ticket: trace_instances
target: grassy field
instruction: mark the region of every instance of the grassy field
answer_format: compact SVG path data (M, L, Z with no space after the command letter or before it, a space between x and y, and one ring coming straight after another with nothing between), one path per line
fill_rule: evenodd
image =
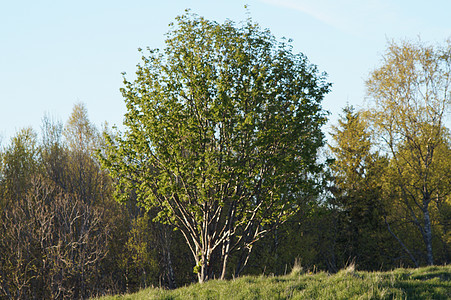
M140 300L147 299L451 299L451 266L434 266L415 269L398 269L388 272L364 272L356 271L351 267L332 275L323 272L314 274L304 271L300 268L294 268L291 274L279 277L269 276L246 276L227 281L213 280L203 284L195 284L173 290L167 290L155 288L146 289L134 294L113 296L98 298L103 300L122 299Z

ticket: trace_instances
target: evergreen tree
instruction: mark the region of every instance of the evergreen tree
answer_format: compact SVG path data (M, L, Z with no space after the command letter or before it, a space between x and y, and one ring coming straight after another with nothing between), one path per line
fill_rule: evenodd
M343 114L338 121L338 126L334 126L332 134L333 143L330 147L335 160L331 165L333 176L333 185L331 190L334 198L333 202L338 210L339 242L344 255L343 259L348 261L353 260L360 266L367 269L379 269L383 264L391 263L385 259L390 256L388 252L390 239L384 233L385 225L383 221L384 205L381 192L384 173L387 166L387 160L374 150L373 144L367 123L360 112L356 112L353 107L348 106L343 109Z

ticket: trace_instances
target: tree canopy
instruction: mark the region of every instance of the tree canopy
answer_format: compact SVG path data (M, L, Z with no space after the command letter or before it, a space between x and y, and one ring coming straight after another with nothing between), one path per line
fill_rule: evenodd
M301 203L307 201L316 195L318 184L317 175L323 167L317 161L317 150L325 143L321 127L326 121L326 114L320 103L331 86L303 54L295 54L290 43L284 40L278 42L268 30L263 30L250 20L238 25L230 21L220 24L188 13L177 18L167 36L166 47L163 51L155 50L143 51L142 61L136 72L137 78L133 82L124 79L125 86L122 91L127 107L124 123L126 131L107 137L108 144L101 159L117 182L117 199L124 199L129 192L136 193L140 205L147 208L158 207L160 211L158 220L172 224L182 232L196 262L199 281L208 280L219 268L222 279L226 274L228 257L232 250L241 250L242 255L234 273L239 273L247 262L253 245L256 241L299 209ZM212 257L216 257L221 264L214 267Z
M422 237L426 254L425 257L428 264L433 265L433 237L432 226L434 217L431 213L431 203L443 203L450 194L448 181L450 149L449 134L445 126L446 115L451 109L451 45L448 41L444 46L432 46L419 42L404 41L397 43L393 42L389 44L381 66L373 71L367 82L368 93L374 104L368 115L379 137L379 144L391 158L392 173L389 183L393 184L388 195L405 209L407 220L416 226ZM411 258L417 263L415 258L410 254ZM404 244L405 251L410 253Z

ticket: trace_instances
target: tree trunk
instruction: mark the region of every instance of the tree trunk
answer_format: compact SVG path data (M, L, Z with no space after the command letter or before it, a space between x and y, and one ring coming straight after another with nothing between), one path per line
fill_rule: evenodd
M418 262L413 255L406 246L396 234L392 231L390 226L387 220L387 218L388 217L384 216L385 223L391 235L396 239L403 249L409 256L414 263L417 268L419 267L419 263Z
M427 263L428 265L432 265L434 264L433 260L432 243L432 229L431 224L430 217L427 205L426 204L423 210L424 218L424 234L423 236L426 247L427 257Z
M174 289L177 288L175 277L172 265L172 262L170 250L168 248L166 257L167 259L168 277L169 287L170 289Z
M171 252L170 241L172 241L172 235L170 229L167 225L160 224L159 227L159 232L160 232L159 236L161 245L163 252L163 257L166 270L167 274L168 285L169 289L173 289L177 288L174 272L172 264Z
M202 259L199 259L198 263L197 261L197 266L199 266L198 273L197 272L198 278L198 282L201 283L202 283L208 280L208 264L205 260L205 255L202 255Z
M198 282L201 283L207 281L212 278L211 274L210 273L210 264L211 254L209 250L210 249L199 249L198 253L200 253L200 255L196 257L195 258L197 268Z
M223 247L222 254L222 260L223 258L222 264L222 268L221 275L220 279L223 280L225 279L226 273L226 269L228 261L230 246L230 238L231 237L227 238Z
M243 271L247 264L252 250L252 245L247 245L249 246L243 246L244 248L242 251L242 253L239 260L238 261L235 271L235 277L239 277L240 273Z

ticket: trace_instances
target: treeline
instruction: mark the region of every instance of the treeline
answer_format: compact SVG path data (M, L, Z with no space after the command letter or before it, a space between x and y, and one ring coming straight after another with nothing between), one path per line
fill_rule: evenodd
M158 213L155 209L148 212L136 206L136 200L132 194L125 205L119 205L113 198L113 182L99 164L97 155L104 139L89 121L84 105L76 105L70 118L65 125L44 118L40 136L30 128L19 131L1 151L0 212L0 278L1 298L30 299L85 298L96 295L132 292L150 286L174 288L196 281L195 264L180 233L169 226L151 221ZM299 213L255 245L249 262L242 274L271 274L280 275L289 272L296 261L307 269L325 270L333 273L353 262L361 270L388 270L399 266L412 267L428 264L424 240L408 209L402 205L402 196L389 158L371 152L370 135L366 132L361 113L347 107L333 135L337 145L330 150L337 157L330 165L332 177L328 177L327 190L316 200L306 204ZM449 195L443 199L436 194L430 209L432 224L432 250L435 264L446 264L450 262L449 224L451 208ZM442 192L450 188L450 139L437 153L446 175L440 179ZM237 254L231 258L230 268L234 269L239 258Z
M150 285L170 287L191 282L193 277L191 262L186 260L184 244L178 242L180 237L167 226L150 222L155 215L152 211L147 213L136 206L132 196L126 206L120 206L112 197L113 184L107 173L101 169L96 157L96 151L101 147L102 137L87 118L87 112L83 105L76 105L66 125L44 118L39 136L32 128L21 129L1 151L0 192L0 298L10 299L59 299L63 298L78 299L100 294L133 291Z
M310 270L323 270L333 273L353 262L359 270L388 270L399 266L408 267L449 263L451 242L451 139L446 120L450 105L450 45L436 48L418 43L390 43L381 66L372 73L367 83L372 106L359 111L347 105L332 131L330 145L324 145L324 135L320 130L326 119L319 103L330 87L303 56L294 56L286 44L275 44L269 33L250 23L236 30L232 22L222 25L189 16L178 19L181 27L169 39L169 60L159 56L143 57L136 83L127 82L123 93L127 103L126 125L130 128L125 134L105 128L99 130L89 121L85 107L78 103L65 124L44 117L40 134L30 127L21 130L0 150L0 297L7 299L82 299L98 295L131 292L150 286L174 288L197 281L251 274L286 274L295 262ZM200 32L211 32L207 42L199 38ZM225 44L233 49L222 57ZM215 94L209 84L222 92ZM207 49L210 55L201 55Z

